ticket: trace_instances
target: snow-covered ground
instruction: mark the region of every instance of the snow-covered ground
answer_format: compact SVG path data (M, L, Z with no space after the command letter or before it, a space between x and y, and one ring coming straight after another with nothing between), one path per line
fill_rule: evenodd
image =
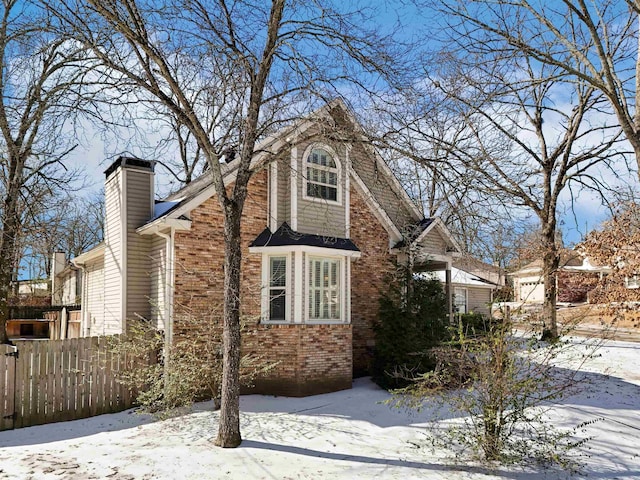
M213 446L218 416L207 403L197 405L193 413L161 422L129 411L82 420L0 432L0 479L242 479L429 479L470 479L501 478L512 479L565 478L569 474L559 470L501 467L494 469L480 465L459 463L445 450L434 451L426 444L424 427L429 412L415 413L397 409L381 403L390 396L367 379L357 379L352 390L299 399L252 395L241 398L243 444L237 449L222 450ZM568 427L600 417L605 419L587 426L586 434L595 437L585 448L585 467L576 477L598 479L640 479L640 343L608 341L586 368L591 378L588 388L554 408L553 414L557 426Z

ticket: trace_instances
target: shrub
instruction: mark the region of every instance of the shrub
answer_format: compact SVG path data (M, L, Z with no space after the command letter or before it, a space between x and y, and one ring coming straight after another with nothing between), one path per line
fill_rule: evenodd
M446 299L440 281L427 279L415 279L409 294L403 295L402 282L391 282L391 288L380 300L379 318L374 327L375 333L375 344L372 374L374 381L384 388L397 388L405 386L415 377L432 369L435 364L430 349L447 338L448 334Z
M138 392L137 401L142 411L155 414L161 417L167 416L173 410L191 406L194 402L213 399L217 409L220 395L222 376L222 345L221 330L213 314L210 318L195 317L186 313L176 322L180 327L180 331L174 338L172 345L166 346L163 332L156 329L155 326L146 321L129 322L127 335L112 345L112 351L125 351L130 355L140 358L158 358L155 362L139 362L135 368L119 372L119 381ZM253 355L243 355L241 359L241 381L243 385L250 385L255 378L273 368L276 364L268 364L260 357Z
M480 335L469 335L460 327L455 341L433 350L437 365L434 371L426 373L406 388L396 392L396 402L419 410L425 403L446 406L443 411L461 413L459 422L448 422L441 430L436 422L432 442L457 452L457 457L468 450L487 462L520 463L531 461L572 468L576 465L568 458L568 452L589 439L576 437L584 425L578 425L572 429L557 430L547 415L547 406L575 392L586 381L580 373L581 365L594 354L601 341L585 341L578 351L572 343L558 342L548 344L531 335L513 335L510 323L501 321L490 324L488 330ZM574 363L570 368L557 368L560 361Z

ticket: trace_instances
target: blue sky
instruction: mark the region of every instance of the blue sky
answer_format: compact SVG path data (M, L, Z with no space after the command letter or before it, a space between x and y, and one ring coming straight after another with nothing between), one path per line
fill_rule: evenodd
M150 134L145 138L147 145L137 145L132 133L124 130L119 131L119 138L105 138L91 127L87 125L84 142L71 154L70 163L83 167L92 184L91 191L101 189L104 179L103 172L118 153L126 153L146 158L150 157L150 147L159 139L158 133ZM582 192L571 201L567 194L563 198L563 203L559 211L565 242L569 244L577 242L588 231L598 226L608 213L598 196L589 192ZM422 37L426 39L435 37L436 24L426 11L418 11L414 6L398 0L394 2L372 2L378 9L380 20L386 27L391 28L398 20L406 26L401 34L407 38ZM160 166L158 172L158 191L165 194L168 190L168 177ZM636 176L629 173L622 164L617 173L631 184L636 183ZM434 35L430 37L429 33L432 28ZM402 8L397 10L399 4Z

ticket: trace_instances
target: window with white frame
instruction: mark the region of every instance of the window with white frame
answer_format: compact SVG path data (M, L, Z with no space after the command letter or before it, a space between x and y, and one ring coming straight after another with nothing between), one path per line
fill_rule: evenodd
M316 321L328 321L341 319L341 303L340 286L341 264L340 259L323 258L316 258L312 257L309 261L309 277L308 289L309 293L308 314L309 320Z
M465 314L467 313L467 288L454 288L454 305L456 313Z
M313 148L306 159L306 168L305 197L314 198L335 202L339 202L339 170L335 158L327 150L320 148Z
M268 290L269 306L268 310L269 314L268 319L274 321L284 321L286 318L286 307L287 297L286 293L287 273L287 256L271 256L269 259L269 277Z

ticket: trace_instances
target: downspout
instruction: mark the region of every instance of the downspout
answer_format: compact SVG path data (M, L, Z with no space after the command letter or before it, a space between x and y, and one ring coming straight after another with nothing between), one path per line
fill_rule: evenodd
M445 273L445 292L446 298L448 319L450 324L453 324L454 320L453 311L453 302L451 282L451 263L447 262Z
M155 233L166 240L165 263L166 267L165 271L164 314L165 334L164 343L165 369L169 362L169 355L170 347L173 341L173 320L172 316L173 288L173 257L174 235L174 228L171 227L169 235L158 230Z

